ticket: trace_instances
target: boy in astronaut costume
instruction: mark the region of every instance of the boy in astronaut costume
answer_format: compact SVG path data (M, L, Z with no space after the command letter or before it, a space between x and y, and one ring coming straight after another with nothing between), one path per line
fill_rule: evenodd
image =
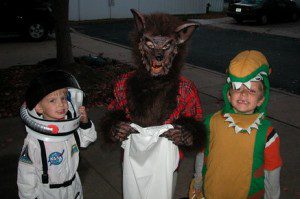
M77 171L79 160L79 147L86 147L98 137L93 123L89 120L84 106L82 106L83 92L80 88L77 81L71 74L61 71L51 71L41 74L32 80L26 93L25 102L20 110L21 117L25 124L27 134L19 160L17 181L20 198L61 198L65 199L74 198L83 198L81 182Z
M269 65L265 56L258 51L252 50L247 50L238 54L230 63L227 82L223 88L223 96L225 105L223 109L206 117L205 124L207 131L207 143L204 153L198 153L196 160L196 169L195 177L191 184L189 197L196 199L205 197L209 199L220 198L233 198L237 199L252 198L279 199L280 195L280 171L282 163L279 144L279 136L266 117L266 108L269 98L269 75L271 71Z

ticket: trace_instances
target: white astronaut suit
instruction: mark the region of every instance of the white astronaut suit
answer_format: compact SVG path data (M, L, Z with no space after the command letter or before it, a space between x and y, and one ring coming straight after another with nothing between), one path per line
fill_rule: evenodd
M82 102L83 94L75 78L68 82L63 81L46 92L48 93L61 88L68 87L68 92L69 110L65 120L57 121L47 121L38 116L32 108L39 99L26 99L27 106L23 105L20 110L21 117L24 121L27 133L19 160L17 182L20 198L66 199L83 198L81 182L77 170L79 162L79 147L86 147L97 139L97 134L94 125L90 120L87 124L79 124L80 116L77 111ZM31 104L27 101L35 101ZM62 71L58 71L60 76Z

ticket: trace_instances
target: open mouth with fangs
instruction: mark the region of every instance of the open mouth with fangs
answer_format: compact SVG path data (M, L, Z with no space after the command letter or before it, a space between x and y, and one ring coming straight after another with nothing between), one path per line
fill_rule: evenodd
M158 74L156 73L161 73L162 69L163 71L163 66L162 62L159 62L155 60L152 61L151 70L152 72Z

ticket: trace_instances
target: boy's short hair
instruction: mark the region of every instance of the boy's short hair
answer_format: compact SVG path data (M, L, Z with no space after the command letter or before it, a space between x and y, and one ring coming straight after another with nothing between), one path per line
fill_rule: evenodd
M71 87L80 89L80 87L75 77L69 73L62 71L49 71L40 74L30 82L29 86L25 94L25 101L28 109L31 110L46 96L52 92L63 88L67 88Z

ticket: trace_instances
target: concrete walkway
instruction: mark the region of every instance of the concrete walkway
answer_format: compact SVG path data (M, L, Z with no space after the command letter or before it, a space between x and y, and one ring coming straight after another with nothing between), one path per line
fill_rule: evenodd
M281 177L282 194L282 198L287 199L300 197L300 171L298 165L300 165L300 157L299 153L300 149L300 96L286 93L273 89L271 91L271 99L268 112L272 122L281 137L281 148L284 164ZM122 176L120 162L120 146L104 144L102 140L98 140L86 150L81 150L81 160L79 170L83 185L85 198L117 198L122 198L122 186L121 182ZM2 129L0 136L0 162L2 166L0 169L1 180L0 193L2 198L16 198L16 170L18 158L25 135L23 125L19 118L9 118L0 120L0 125ZM222 86L225 81L225 75L199 67L186 64L183 74L194 82L199 90L205 115L219 110L222 106L221 94ZM21 64L34 64L47 58L55 57L55 41L51 40L41 43L6 43L0 45L0 67L5 68L9 66ZM73 52L75 56L86 55L97 55L101 53L105 56L128 63L132 63L131 52L127 47L92 38L76 33L72 33ZM187 196L188 185L193 173L193 164L195 152L187 152L186 157L182 162L178 178L175 199ZM104 108L92 108L90 111L90 117L96 124L96 129L99 124L99 119L104 112Z

